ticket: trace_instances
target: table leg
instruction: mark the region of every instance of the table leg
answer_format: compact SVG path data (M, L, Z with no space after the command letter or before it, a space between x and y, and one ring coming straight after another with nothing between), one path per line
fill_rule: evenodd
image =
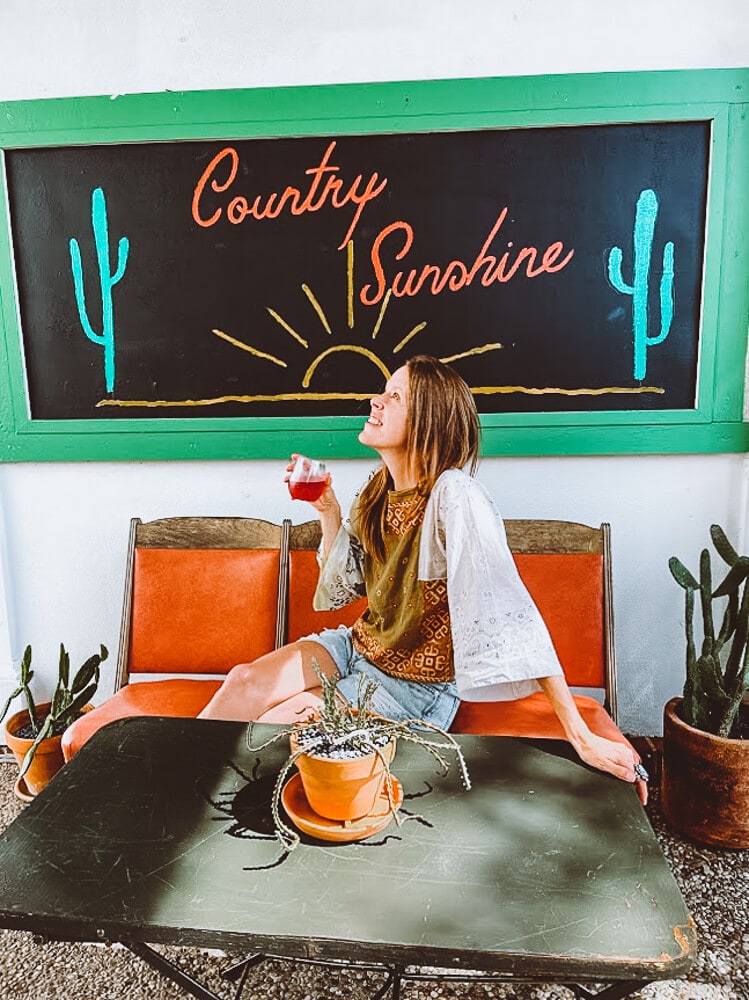
M623 1000L650 983L650 979L645 981L619 982L606 987L601 991L595 993L577 984L567 984L568 988L573 990L576 996L582 1000L618 1000Z
M240 1000L249 974L250 969L268 960L268 956L260 954L256 954L246 958L227 969L221 972L221 978L229 982L238 983L235 992L235 1000Z
M175 982L198 1000L223 1000L203 984L194 979L178 965L145 943L139 942L120 942L125 947L167 978ZM384 973L386 977L385 982L369 1000L400 1000L400 990L402 977L406 976L404 967L383 966L349 963L352 968L368 969ZM222 978L238 984L235 994L235 1000L240 1000L250 969L271 957L257 954L240 961L221 973ZM305 959L281 959L292 962L297 961L315 965L328 965L325 961Z
M176 964L146 944L138 942L123 942L124 946L165 976L175 982L198 1000L222 1000L218 995L194 979ZM402 981L407 980L431 980L437 983L455 981L468 982L500 982L511 983L513 978L494 977L490 975L475 977L463 977L459 975L431 976L417 973L409 975L403 966L361 966L379 969L387 975L385 981L370 1000L400 1000ZM614 983L595 993L580 984L566 984L580 1000L623 1000L649 984L650 980ZM240 1000L250 968L264 961L269 957L257 954L243 960L221 974L224 979L238 983L235 1000ZM323 961L300 959L311 964L326 965ZM523 978L515 981L535 981ZM351 963L352 967L356 967L356 963Z
M400 996L400 989L403 975L405 971L403 967L392 967L388 966L383 968L387 978L382 986L369 1000L383 1000L389 993L389 1000L399 1000Z
M223 1000L218 995L193 978L177 965L149 946L140 942L122 942L123 946L132 952L160 973L173 981L198 1000Z

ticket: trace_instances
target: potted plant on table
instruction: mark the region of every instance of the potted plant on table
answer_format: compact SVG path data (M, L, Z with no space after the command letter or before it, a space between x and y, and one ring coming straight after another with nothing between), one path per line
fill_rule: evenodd
M59 659L57 683L51 701L36 706L30 685L34 673L31 667L32 649L27 645L22 658L20 683L8 698L0 715L0 722L4 719L14 699L23 695L27 706L10 717L5 724L6 741L19 764L20 772L15 789L18 797L27 800L37 795L64 763L60 738L70 724L91 707L89 701L98 687L101 662L107 658L108 650L101 644L99 653L88 658L70 680L70 656L61 643Z
M399 823L397 810L402 800L402 790L390 767L395 755L398 739L414 743L432 755L444 774L449 766L448 752L457 759L465 788L470 790L470 781L461 749L453 737L438 727L420 720L392 721L372 711L372 700L378 684L362 675L355 707L337 693L338 676L327 678L313 659L313 666L321 682L322 702L320 709L303 720L277 732L268 741L253 746L254 723L248 727L248 748L255 753L281 739L289 738L290 752L278 775L272 795L271 806L277 836L284 848L291 851L300 843L299 835L281 818L281 805L298 828L320 839L343 841L362 839L384 828L394 818ZM295 764L299 773L291 776Z
M703 844L734 848L749 847L749 706L744 699L749 685L749 557L738 555L719 525L709 528L714 548L729 570L717 587L713 586L711 557L708 548L701 551L699 580L674 556L668 564L675 581L685 590L686 677L682 697L669 700L664 711L662 798L663 812L675 828ZM699 650L695 638L695 597L699 593L702 637Z

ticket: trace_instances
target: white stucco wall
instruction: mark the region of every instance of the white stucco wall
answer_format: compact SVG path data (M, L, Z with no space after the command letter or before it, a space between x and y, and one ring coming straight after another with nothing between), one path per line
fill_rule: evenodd
M0 61L0 100L111 93L469 76L748 66L749 46L744 0L632 0L624 10L593 0L522 0L500 4L493 0L383 0L379 5L323 0L217 0L209 5L192 0L156 5L140 0L117 6L86 0L0 0L3 57ZM64 640L74 661L82 660L102 642L116 650L128 518L189 514L239 514L305 520L309 515L284 494L279 463L162 463L30 464L0 466L0 700L10 688L25 643L33 643L37 673L43 688L51 683L59 642ZM711 522L719 521L737 542L743 545L746 517L744 456L723 456L484 459L480 474L506 516L544 516L613 523L621 723L630 733L659 733L662 703L680 688L682 675L681 593L668 577L667 558L677 553L694 566ZM332 468L342 500L349 498L369 466L363 462L333 462ZM107 678L99 697L112 688Z
M187 89L559 73L746 66L748 46L744 0L634 0L618 5L592 0L382 0L376 4L352 0L214 0L209 4L186 0L158 4L150 0L131 0L126 4L105 4L97 0L0 0L3 52L0 62L0 99L11 99Z

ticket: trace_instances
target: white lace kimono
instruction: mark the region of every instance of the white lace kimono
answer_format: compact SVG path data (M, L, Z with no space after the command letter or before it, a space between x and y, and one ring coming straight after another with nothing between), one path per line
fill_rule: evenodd
M521 698L540 689L536 678L563 674L544 621L520 578L506 540L504 524L488 493L474 478L454 468L440 475L426 505L419 554L419 580L446 579L453 645L455 675L459 697L469 701L509 700ZM365 594L361 546L348 519L342 526L326 561L321 560L321 573L314 601L316 611L343 606Z

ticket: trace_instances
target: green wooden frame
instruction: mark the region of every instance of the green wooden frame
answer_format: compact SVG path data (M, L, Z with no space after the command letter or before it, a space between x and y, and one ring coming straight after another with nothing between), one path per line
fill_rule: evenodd
M697 407L691 410L509 414L483 415L485 455L597 454L742 452L749 450L749 426L743 422L744 373L749 312L749 69L735 69L450 80L134 95L0 103L0 150L38 146L164 140L348 134L632 122L711 120L712 132ZM356 457L370 453L355 441L362 418L214 418L106 420L31 420L28 411L3 168L0 179L0 461L281 458L290 448L331 457Z

